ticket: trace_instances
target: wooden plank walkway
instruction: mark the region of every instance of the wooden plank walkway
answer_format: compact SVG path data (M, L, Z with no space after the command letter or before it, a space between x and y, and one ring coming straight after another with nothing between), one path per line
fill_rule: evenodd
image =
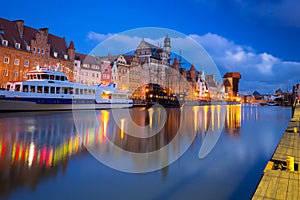
M295 108L293 117L290 121L287 128L284 133L282 138L276 149L270 162L275 162L274 167L270 170L270 164L267 164L265 171L257 188L252 198L253 200L262 199L293 199L297 200L300 199L300 176L298 168L300 161L300 137L299 133L300 109L300 104L297 104ZM290 171L286 169L287 156L291 156L294 157L294 165L295 171Z

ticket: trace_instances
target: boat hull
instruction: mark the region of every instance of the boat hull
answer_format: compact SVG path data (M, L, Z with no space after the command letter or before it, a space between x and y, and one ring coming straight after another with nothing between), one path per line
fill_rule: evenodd
M59 104L60 103L55 104L51 103L52 104L46 103L39 103L31 101L16 100L12 100L0 99L0 112L19 111L41 111L62 110L91 110L102 109L123 108L129 108L133 106L132 103L128 103L124 102L124 103L119 102L105 103L83 103L77 104L73 103Z

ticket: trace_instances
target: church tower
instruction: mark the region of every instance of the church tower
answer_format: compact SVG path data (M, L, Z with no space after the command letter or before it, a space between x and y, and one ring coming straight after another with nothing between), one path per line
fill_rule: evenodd
M171 44L170 44L171 42L169 36L168 38L168 34L167 34L164 40L163 55L165 56L163 56L165 60L165 63L169 65L170 63L170 55L171 51L170 53L171 48Z

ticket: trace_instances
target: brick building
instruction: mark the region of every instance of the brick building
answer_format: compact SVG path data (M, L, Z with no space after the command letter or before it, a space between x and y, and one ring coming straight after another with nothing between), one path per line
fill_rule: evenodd
M49 33L49 28L44 28L36 29L25 25L23 20L10 21L6 19L0 18L0 87L3 88L8 81L23 81L27 79L27 73L29 70L42 69L51 69L65 72L72 82L74 73L73 68L73 63L75 56L75 50L74 43L71 41L69 46L67 46L66 39Z

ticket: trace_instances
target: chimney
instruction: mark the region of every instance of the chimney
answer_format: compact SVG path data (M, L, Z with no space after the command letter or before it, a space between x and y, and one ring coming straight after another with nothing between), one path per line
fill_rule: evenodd
M24 20L16 20L13 22L15 22L18 29L18 31L21 39L22 37L23 39L24 27Z
M49 28L40 28L40 30L39 28L40 32L42 32L46 35L48 35Z

